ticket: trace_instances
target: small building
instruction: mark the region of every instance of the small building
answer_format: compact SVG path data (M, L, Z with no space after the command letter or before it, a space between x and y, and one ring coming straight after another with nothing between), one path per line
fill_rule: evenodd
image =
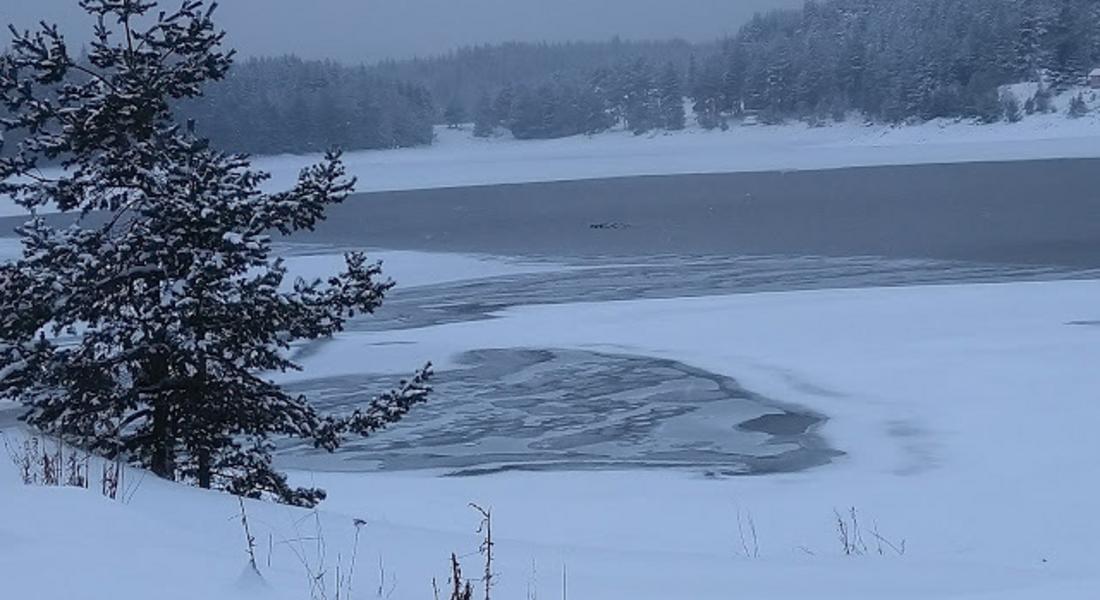
M1090 72L1088 79L1089 85L1092 89L1100 89L1100 68L1096 68Z

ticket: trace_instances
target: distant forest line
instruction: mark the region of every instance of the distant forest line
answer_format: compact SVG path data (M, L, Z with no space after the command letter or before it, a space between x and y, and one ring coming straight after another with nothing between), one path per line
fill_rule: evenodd
M224 81L208 86L205 97L179 105L180 120L195 119L200 132L225 149L261 154L318 152L336 144L346 149L387 149L431 144L434 125L474 122L476 135L512 135L521 139L562 137L624 127L637 133L685 126L685 104L704 128L721 127L748 114L767 123L795 119L820 123L857 113L872 121L895 123L949 117L991 122L1046 110L1050 92L1083 83L1090 70L1100 66L1100 3L1096 0L819 0L795 10L777 10L757 16L729 38L704 45L677 40L555 43L512 43L464 48L441 56L354 66L289 57L242 60ZM997 94L1001 85L1023 81L1044 81L1049 88L1022 104Z

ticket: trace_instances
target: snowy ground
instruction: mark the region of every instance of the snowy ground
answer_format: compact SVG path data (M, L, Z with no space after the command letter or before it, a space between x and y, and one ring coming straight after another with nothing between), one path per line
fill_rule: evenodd
M475 139L469 127L462 130L437 129L437 142L430 147L397 150L348 152L344 158L350 173L359 177L358 191L370 192L653 175L832 169L844 167L1100 157L1100 96L1090 90L1084 92L1095 112L1080 119L1069 119L1064 111L1075 90L1055 98L1056 113L1027 116L1022 122L985 125L943 120L908 126L866 125L856 119L815 129L799 122L776 126L733 127L728 131L705 131L692 124L686 131L638 136L623 131L553 140ZM286 156L258 157L254 166L272 173L268 188L279 191L292 185L300 169L319 160L319 156ZM0 203L0 216L22 215L22 210L9 202Z
M1100 521L1095 514L1100 335L1100 281L1092 271L853 257L638 258L637 264L522 262L496 257L383 251L372 254L402 286L374 325L356 325L332 342L302 349L306 371L283 381L307 387L349 376L386 382L432 359L446 376L469 369L471 355L506 362L517 356L553 356L488 373L495 385L452 413L441 408L389 441L391 449L424 441L439 453L412 470L347 469L345 454L311 472L292 454L280 457L298 482L321 484L331 495L317 514L262 503L246 502L262 579L248 574L237 500L128 473L124 502L108 502L93 491L24 487L9 462L0 459L0 599L335 598L337 574L353 581L340 598L431 598L433 576L445 587L449 553L458 552L470 577L480 573L475 502L494 508L496 599L569 596L580 599L842 598L1071 599L1100 597ZM372 190L640 174L1100 155L1100 120L1047 115L1013 125L930 124L902 129L791 126L636 138L621 134L548 142L477 141L451 131L436 148L349 156L354 170ZM471 456L494 454L497 462L601 460L603 470L512 471L465 477L444 477ZM828 460L791 464L762 476L733 476L696 458L767 461L811 444L819 436ZM608 411L588 405L573 423L537 418L538 406L516 400L561 391L559 413L585 389L620 396ZM743 428L746 419L785 412L828 419L809 425L808 435L770 436ZM282 247L294 273L307 276L331 269L332 247ZM861 557L844 555L834 510L843 514ZM306 158L264 159L282 180ZM685 399L702 407L693 413L652 414ZM439 441L448 416L463 419L458 435ZM0 238L0 257L11 257L18 247ZM507 424L478 413L492 408ZM353 519L364 519L358 546Z
M679 471L520 473L441 479L426 473L350 474L298 473L296 479L323 484L333 494L318 517L326 544L318 549L313 515L269 505L248 504L267 588L240 576L246 559L234 500L146 479L128 504L106 502L90 492L18 487L8 464L0 467L0 561L6 598L309 598L301 554L317 570L321 552L331 578L336 564L350 565L354 517L366 520L359 549L355 597L377 597L380 561L387 576L382 597L429 598L431 577L444 578L450 551L465 555L467 573L477 573L476 515L465 505L472 500L494 507L499 598L559 596L564 568L571 598L669 598L754 598L1093 598L1100 592L1094 561L1100 548L1100 521L1094 518L1096 435L1100 352L1098 281L829 290L514 308L491 320L396 331L362 333L326 348L313 362L349 362L364 348L391 348L379 367L474 349L536 346L622 352L675 360L735 378L754 392L810 408L831 417L821 432L847 455L817 469L767 477L714 479ZM856 506L869 556L844 557L837 539L834 510ZM874 530L897 547L905 540L904 557L885 546L880 557ZM738 514L744 531L750 514L757 534L759 558L750 532L741 542ZM43 577L44 564L64 575Z
M831 169L844 167L1065 158L1091 158L1100 156L1100 113L1095 112L1081 119L1067 119L1066 110L1077 89L1054 98L1055 114L1029 115L1021 122L984 125L942 119L912 126L865 125L857 120L815 128L799 123L775 126L738 127L725 131L704 131L691 123L686 131L638 136L622 131L556 140L528 141L473 138L469 128L458 131L439 128L437 143L433 147L380 152L357 152L346 155L349 170L360 177L362 192L652 175ZM299 169L317 157L280 156L261 159L259 166L273 173L272 187L289 186ZM1100 110L1100 96L1091 91L1083 91L1090 106ZM1027 84L1014 87L1026 91Z
M539 142L502 139L478 140L468 130L438 130L438 143L428 148L348 153L345 158L351 173L360 177L359 191L366 192L650 175L830 169L843 167L1061 158L1091 158L1100 156L1100 113L1073 120L1062 113L1030 116L1020 123L977 124L939 121L910 126L891 127L850 122L814 128L799 123L777 126L735 127L726 132L695 129L637 137L625 131ZM317 157L284 156L264 158L256 164L274 174L273 189L290 185L298 170Z

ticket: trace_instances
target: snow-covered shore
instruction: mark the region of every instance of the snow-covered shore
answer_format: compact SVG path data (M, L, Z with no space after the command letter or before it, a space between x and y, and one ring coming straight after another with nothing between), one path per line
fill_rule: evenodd
M1020 123L977 124L939 120L916 125L894 127L848 122L813 128L801 123L771 126L734 127L727 131L706 131L693 127L684 131L637 136L623 131L554 140L475 139L469 130L439 130L437 143L431 147L385 151L351 152L345 156L349 171L360 178L359 191L370 192L635 176L795 170L814 170L870 166L1100 157L1100 114L1071 120L1062 113L1030 116ZM256 165L273 173L272 188L289 186L299 169L317 157L280 156L260 158Z
M705 131L692 124L681 132L663 132L639 136L622 131L552 140L476 139L469 128L458 130L438 128L436 143L429 147L393 150L348 152L344 158L350 174L359 178L358 192L372 192L591 179L634 176L835 169L848 167L1100 157L1100 110L1078 119L1070 119L1060 107L1068 102L1068 93L1056 99L1057 113L1026 116L1021 122L987 124L942 120L903 126L868 125L856 119L815 128L802 123ZM274 191L292 186L300 169L320 159L314 155L257 156L254 166L273 174L266 187ZM8 201L0 203L0 216L22 215L22 210ZM1092 96L1091 104L1100 109L1100 98Z
M329 578L337 562L347 568L354 535L353 518L364 518L355 589L373 593L380 585L380 561L394 598L430 597L432 576L444 581L450 551L465 555L467 573L477 573L477 516L466 505L472 501L494 507L499 598L559 596L565 568L570 597L587 598L684 598L766 597L771 598L1092 598L1100 592L1093 560L1100 548L1100 522L1093 518L1094 458L1100 451L1093 425L1100 417L1094 391L1100 388L1097 282L1054 282L804 292L516 308L491 321L347 336L310 359L310 364L352 363L364 348L383 348L395 371L412 358L441 357L473 347L542 346L606 349L670 358L736 377L748 388L831 416L822 433L848 455L826 467L796 474L713 480L678 472L514 473L472 478L438 478L426 473L366 474L295 474L295 478L324 485L332 493L319 518ZM308 513L254 502L248 505L267 587L240 581L245 548L233 498L146 480L129 504L112 504L87 491L23 488L8 464L0 465L0 570L5 598L308 598L309 588L300 552L319 570L318 521ZM856 506L867 556L846 557L837 539L835 508L843 513ZM45 564L56 565L65 577L28 577ZM875 532L906 553L879 546Z

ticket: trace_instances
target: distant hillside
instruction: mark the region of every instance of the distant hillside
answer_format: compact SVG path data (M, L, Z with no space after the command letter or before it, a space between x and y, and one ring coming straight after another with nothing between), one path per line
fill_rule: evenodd
M698 46L681 40L651 41L626 41L617 38L606 42L539 43L513 43L467 47L441 56L398 61L386 61L370 67L371 72L379 76L417 83L428 88L439 105L444 106L457 99L466 110L472 111L482 92L493 93L509 85L535 87L552 79L576 80L599 68L609 68L641 58L658 65L670 61L685 71L693 53L711 51L716 47L709 45Z
M306 61L293 57L245 60L234 66L225 80L207 86L203 97L179 104L179 120L195 119L202 135L207 136L218 146L229 150L264 154L319 152L336 145L346 149L386 149L430 144L437 111L429 91L423 86L375 74L362 67L350 67L331 62Z
M856 113L880 123L918 122L945 117L992 122L1055 110L1050 98L1071 86L1084 84L1089 71L1100 66L1100 0L822 0L807 2L803 9L775 11L759 15L728 39L700 45L678 40L556 43L511 43L463 48L441 56L354 66L289 57L248 60L235 66L226 81L209 86L205 98L180 104L180 120L195 118L201 132L223 148L261 154L316 152L336 144L347 149L384 149L431 144L434 124L476 122L479 136L509 134L521 139L562 137L624 127L637 133L683 127L682 97L689 97L698 123L707 128L726 127L732 119L770 123L799 118L816 125ZM999 92L1005 84L1037 82L1028 98ZM1090 107L1083 99L1070 105L1075 117ZM17 138L10 136L5 152L12 152Z
M1047 108L1050 91L1082 83L1090 70L1100 65L1100 3L1096 0L828 0L807 3L803 9L778 11L757 17L700 64L692 86L698 112L716 117L734 115L748 108L766 119L838 117L853 110L883 121L927 120L938 117L972 117L985 121L1016 118L1022 109L1041 112ZM998 86L1021 81L1043 81L1048 87L1023 107L998 97Z

